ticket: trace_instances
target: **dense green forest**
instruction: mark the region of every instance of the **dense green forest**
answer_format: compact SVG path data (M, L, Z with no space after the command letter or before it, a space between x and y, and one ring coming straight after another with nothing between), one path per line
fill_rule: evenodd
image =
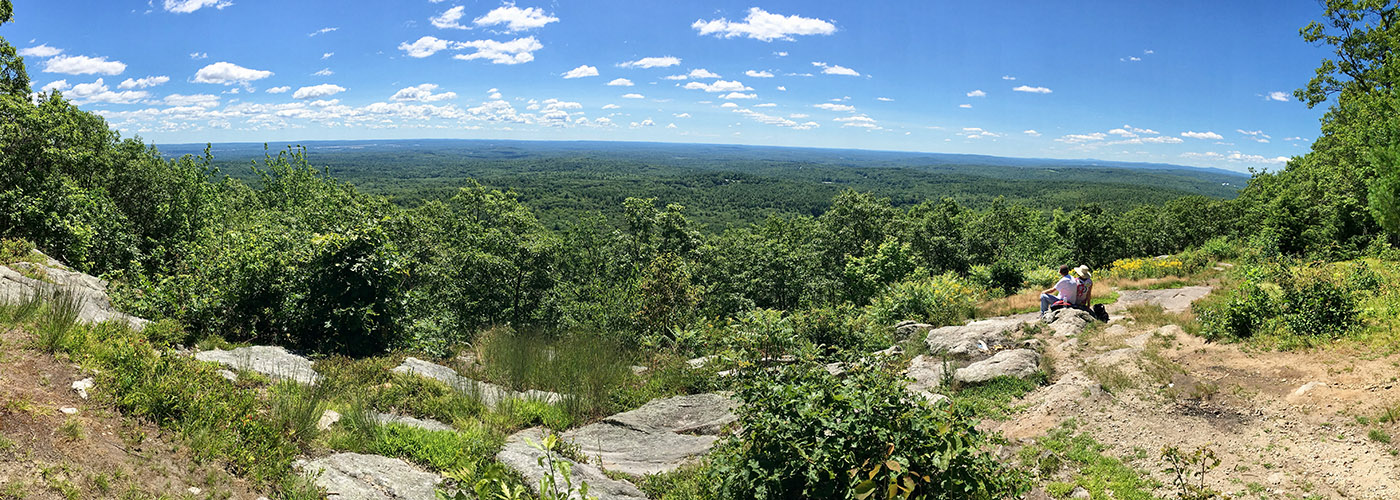
M99 116L76 107L58 91L32 93L22 60L0 39L0 237L33 245L73 267L111 279L117 302L129 312L175 325L152 343L186 346L216 335L230 341L278 344L321 355L376 356L392 351L444 357L488 331L507 330L558 339L583 338L654 356L702 355L724 350L756 363L790 355L803 361L732 382L748 408L745 435L730 439L693 479L719 498L846 497L860 482L830 474L892 459L887 481L926 498L1001 498L1025 491L1020 475L992 458L966 414L903 401L898 370L858 368L838 385L820 367L831 360L859 360L864 353L891 345L894 322L910 319L949 325L967 319L978 301L1040 284L1045 270L1067 261L1102 268L1120 259L1175 253L1192 262L1229 256L1257 262L1395 257L1400 228L1400 63L1389 55L1400 48L1399 9L1385 2L1328 0L1325 21L1303 29L1304 38L1337 51L1296 96L1312 106L1330 105L1313 149L1277 172L1255 173L1236 197L1213 176L1103 167L1045 168L914 165L841 166L786 159L677 160L612 158L576 152L541 158L461 159L450 150L374 153L279 150L253 164L200 154L170 158L137 138L122 138ZM784 441L811 437L826 408L830 404L889 440L853 443L854 455L836 442L804 461ZM1234 322L1224 330L1247 336L1253 324ZM1093 181L1107 175L1138 178L1118 184ZM9 0L0 0L0 24L12 16Z
M687 215L707 232L759 223L772 215L821 215L838 193L850 189L888 198L894 207L906 208L930 199L950 198L965 206L984 209L997 199L1042 210L1069 209L1092 202L1113 210L1126 210L1142 204L1160 204L1189 194L1231 199L1248 178L1231 172L1166 165L1066 160L1034 160L962 155L678 144L627 143L415 140L411 141L316 141L270 147L273 153L285 147L305 146L307 161L367 193L383 195L400 205L412 207L429 200L450 198L465 181L474 180L489 188L512 191L553 230L594 212L617 218L626 197L657 198L661 204L678 203L687 207ZM220 172L247 182L255 178L248 164L265 159L264 144L212 144L213 164ZM161 146L166 157L202 154L205 145Z

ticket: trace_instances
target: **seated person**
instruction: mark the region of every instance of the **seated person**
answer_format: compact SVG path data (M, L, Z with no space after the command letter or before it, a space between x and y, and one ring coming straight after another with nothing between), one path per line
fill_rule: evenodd
M1074 299L1068 300L1072 305L1083 308L1089 308L1092 300L1093 281L1088 266L1082 265L1071 271L1072 280L1076 286L1076 290Z
M1076 299L1077 293L1077 286L1069 276L1070 267L1067 265L1060 265L1059 270L1062 278L1051 288L1043 291L1040 297L1041 309L1041 315L1049 310L1051 305L1059 301L1071 302Z

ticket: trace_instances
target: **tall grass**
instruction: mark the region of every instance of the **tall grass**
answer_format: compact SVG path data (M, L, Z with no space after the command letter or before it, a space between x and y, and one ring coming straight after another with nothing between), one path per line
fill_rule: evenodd
M76 323L83 304L82 298L68 290L58 289L46 294L44 300L45 306L39 315L35 330L36 343L41 350L51 354L67 347L70 336Z
M39 312L43 305L43 296L36 290L31 293L21 296L18 301L0 303L0 324L11 325L15 325L27 322Z
M318 424L322 415L328 408L333 389L330 384L324 383L305 385L289 380L284 380L277 383L271 390L271 412L274 422L280 425L289 436L300 443L309 443L318 433Z
M568 412L575 417L599 416L618 410L610 399L614 390L636 380L630 369L637 355L616 342L597 334L577 333L561 337L554 337L538 332L516 332L506 328L497 328L481 333L475 346L483 363L477 374L489 380L517 390L534 389L556 392L566 396L563 404Z

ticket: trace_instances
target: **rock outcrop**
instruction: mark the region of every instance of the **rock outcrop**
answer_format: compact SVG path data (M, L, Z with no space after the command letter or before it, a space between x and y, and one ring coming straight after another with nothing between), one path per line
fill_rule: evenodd
M327 498L335 500L436 500L436 487L443 481L442 477L419 469L399 459L354 453L339 453L311 460L299 460L293 465L304 473L319 474L314 482L327 492Z
M507 467L521 474L526 484L537 494L540 481L549 471L539 465L539 459L545 456L543 452L530 445L527 440L539 443L548 431L541 428L531 428L515 433L509 437L501 451L497 453L496 459ZM571 475L575 484L586 482L589 486L589 494L600 500L645 500L646 496L634 485L628 482L613 479L604 474L598 467L587 463L579 463L556 454L553 459L571 463Z
M1057 336L1068 336L1078 334L1089 324L1097 320L1088 312L1070 307L1046 312L1042 320L1051 327Z
M110 321L124 322L137 330L144 328L148 321L119 311L113 306L107 292L107 282L91 275L69 270L56 261L49 259L47 264L20 262L0 267L0 302L15 303L35 296L48 297L58 293L69 293L79 301L78 321L85 323L98 323ZM24 275L22 271L43 279L34 279Z
M999 350L1015 347L1011 336L1030 321L1022 317L1016 316L987 319L969 323L964 325L944 327L930 330L925 340L931 353L947 355L953 359L968 360L986 357Z
M736 402L724 396L716 394L701 394L666 398L652 401L637 409L611 416L599 422L565 432L561 437L577 446L582 455L594 459L607 470L637 475L652 474L674 470L687 462L708 452L714 445L722 429L738 419L733 413Z
M498 385L474 380L461 376L451 368L408 356L398 367L391 370L396 373L413 374L438 380L457 390L477 395L487 407L494 408L507 399L517 399L536 400L551 403L563 401L563 396L553 392L535 390L515 391Z
M1188 286L1179 288L1154 290L1125 290L1119 291L1119 298L1117 302L1107 307L1111 310L1123 310L1132 305L1144 304L1161 306L1166 312L1179 313L1189 310L1193 302L1208 295L1213 289L1208 286Z
M285 379L304 384L315 384L322 378L312 367L312 362L304 357L292 354L282 347L272 346L249 346L226 350L217 349L196 353L195 358L200 361L215 362L236 370L244 370L259 373L274 379Z
M954 380L965 383L976 383L985 382L999 376L1007 376L1021 378L1030 377L1039 371L1040 354L1033 350L1027 349L1013 349L999 352L987 359L970 364L954 371Z

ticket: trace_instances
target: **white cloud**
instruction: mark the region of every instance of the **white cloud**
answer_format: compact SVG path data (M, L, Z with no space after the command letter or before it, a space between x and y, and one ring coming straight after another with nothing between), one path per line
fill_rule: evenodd
M723 18L708 21L696 20L691 26L702 36L712 34L726 38L743 37L760 40L767 42L775 39L792 40L791 35L828 35L837 31L834 24L824 20L812 18L805 18L795 15L787 16L769 13L758 7L752 7L743 22L733 22Z
M777 107L777 103L761 103L763 104L757 104L752 107L759 108Z
M1033 129L1029 129L1024 131L1023 130L1023 134L1034 137L1039 137L1043 134Z
M738 108L738 104L731 102L726 102L722 104L719 106L722 108Z
M336 31L340 28L336 27L326 27L310 33L309 32L308 37L314 37L318 35L324 34Z
M737 92L733 92L719 97L722 99L753 99L758 96L756 94L748 93L748 94Z
M40 88L41 92L51 92L55 90L63 91L70 88L70 84L65 80L56 80L58 81L51 82Z
M745 74L750 77L757 78L770 78L774 77L774 74L766 70L762 71L754 70L747 70Z
M324 52L321 58L323 60L328 59L333 56L334 56L334 52Z
M309 99L320 98L344 92L347 88L332 84L321 84L313 86L303 87L296 90L293 94L293 98L298 99Z
M618 64L619 67L630 68L648 68L669 67L681 64L681 59L671 56L664 56L662 57L647 57L632 61L623 62Z
M313 72L313 76L331 76L335 73L328 68L324 68L314 73Z
M1113 135L1117 135L1125 137L1139 137L1136 133L1126 130L1122 128L1117 128L1108 131L1109 134Z
M245 84L272 76L273 72L246 68L227 62L218 62L204 67L198 70L193 81L199 83L226 84L241 83Z
M216 95L206 94L183 95L181 94L172 94L167 96L163 100L164 104L171 106L195 106L205 108L212 108L218 105L220 97Z
M987 131L978 127L964 127L961 132L955 134L965 138L970 139L996 138L1001 137L1001 135L993 132Z
M402 43L396 48L406 52L409 57L420 58L428 57L440 51L445 50L452 46L453 42L436 38L431 36L424 36L411 44L407 42Z
M777 51L773 53L773 54L778 57L785 57L789 55L790 54L786 51Z
M1238 151L1230 151L1223 154L1215 152L1198 153L1194 152L1183 153L1181 156L1185 158L1212 160L1220 160L1238 163L1277 164L1287 163L1289 158L1281 156L1271 158L1260 155L1245 154Z
M512 65L528 62L534 59L533 52L542 49L542 45L533 36L520 38L507 42L502 42L491 40L480 40L457 43L458 48L476 48L476 52L468 54L458 54L453 56L454 59L465 60L486 59L495 64L503 64Z
M967 109L971 109L973 105L964 103L959 105L959 108Z
M277 87L273 87L266 90L267 93L277 94L284 93L290 90L290 86L281 86Z
M160 85L166 83L170 80L168 76L149 76L138 79L133 79L129 78L121 82L118 86L119 89L148 88Z
M1122 128L1128 131L1138 134L1151 135L1156 135L1160 132L1151 129L1139 128L1134 127L1130 125L1125 124Z
M684 80L688 79L688 75L682 74L672 75L662 77L663 79L670 80Z
M1008 75L1003 75L1000 79L1011 81L1013 81L1017 79L1016 77Z
M698 69L694 69L689 72L687 76L694 79L717 79L722 78L722 76L702 68Z
M149 93L145 91L134 91L130 90L117 92L113 92L105 84L103 78L99 78L95 81L90 83L77 84L63 91L74 104L102 103L115 104L130 104L149 97ZM62 83L66 86L66 81Z
M541 8L519 8L510 3L492 10L486 14L475 19L473 23L478 26L491 26L504 24L508 32L515 32L542 27L550 23L557 22L558 18L545 14Z
M629 93L621 96L622 98L633 99L642 99L646 98L643 95L635 93Z
M859 115L857 116L844 117L832 119L834 121L842 123L842 127L878 128L877 121L865 115Z
M680 113L672 115L677 118L689 118L692 116L688 113Z
M199 52L195 52L188 54L192 60L199 60L206 59L209 57L207 53Z
M849 76L861 76L861 74L853 69L837 65L830 65L824 62L817 62L813 61L811 65L822 68L822 74Z
M775 88L780 91L787 91L787 88L784 86L779 86Z
M1291 96L1285 92L1279 91L1274 91L1269 93L1266 97L1267 100L1278 101L1283 102L1287 102L1291 100Z
M1269 135L1264 133L1260 130L1248 131L1241 129L1237 129L1236 131L1241 134L1248 136L1249 139L1260 143L1269 143L1272 137Z
M752 89L737 81L732 81L718 80L709 84L701 82L689 82L682 88L690 90L701 90L712 93L748 91Z
M884 102L892 102L895 100L894 99L886 97L876 97L876 100Z
M581 65L567 72L562 74L563 78L567 79L584 78L582 77L598 76L599 73L596 67L587 65Z
M1211 131L1203 132L1186 131L1179 134L1183 137L1198 139L1207 139L1220 140L1224 138L1220 135Z
M748 109L738 109L737 106L728 106L734 103L726 103L725 107L731 107L733 112L743 115L758 122L770 125L791 128L795 130L809 130L820 126L817 122L808 122L800 123L790 119L777 116L768 115L760 112L756 112Z
M611 81L606 84L608 86L624 86L629 87L634 85L633 82L625 78L618 78Z
M966 97L984 97L987 95L983 90L978 89L966 93Z
M601 107L605 110L615 109L619 109L621 107L615 104L608 104Z
M809 115L805 113L790 113L792 114L788 114L789 118L798 119L804 119L809 117L811 115Z
M438 88L437 84L426 83L415 86L403 88L390 97L391 100L398 101L435 102L435 101L455 99L458 95L453 92L432 93Z
M665 127L668 129L674 129L678 128L674 123L670 123Z
M430 18L429 20L432 25L440 29L471 29L467 26L462 25L459 21L464 15L465 6L456 6L447 10L436 16Z
M1063 136L1054 140L1061 142L1072 144L1077 144L1091 142L1103 141L1107 138L1107 134L1099 132L1088 134L1071 134Z
M855 106L841 104L827 103L822 103L812 106L817 108L829 111L842 112L855 112Z
M57 56L46 61L43 72L79 75L84 74L93 74L116 75L125 71L126 65L118 61L107 61L106 57L68 56Z
M1052 90L1048 88L1044 87L1033 87L1025 85L1021 85L1012 89L1013 91L1022 92L1032 93L1047 94L1052 92Z
M220 10L234 4L228 0L164 0L163 7L165 11L177 13L191 13L205 7L211 7Z
M18 50L17 55L24 57L46 58L55 56L62 53L62 49L51 47L44 44Z

